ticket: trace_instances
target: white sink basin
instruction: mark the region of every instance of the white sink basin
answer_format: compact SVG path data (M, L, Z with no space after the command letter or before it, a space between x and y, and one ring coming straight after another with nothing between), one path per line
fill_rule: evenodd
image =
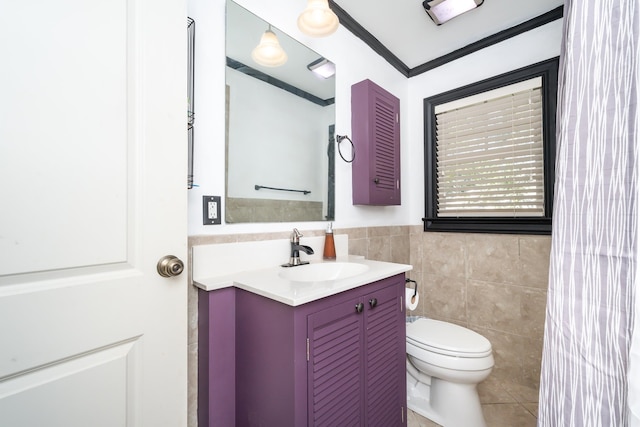
M337 280L348 278L365 272L370 269L368 265L349 262L324 262L284 268L279 274L280 277L288 280L302 282L311 282Z

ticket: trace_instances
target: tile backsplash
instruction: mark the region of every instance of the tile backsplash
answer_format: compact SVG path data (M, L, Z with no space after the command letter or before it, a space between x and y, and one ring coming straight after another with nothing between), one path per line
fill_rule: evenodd
M422 226L387 226L334 229L335 234L348 234L350 255L361 255L373 260L412 264L414 268L407 276L418 282L421 303L412 314L426 316L459 324L481 333L491 341L494 350L495 366L492 374L494 378L537 390L539 383L551 240L550 236L423 232ZM189 306L189 427L197 427L197 289L190 285ZM189 237L189 246L289 238L290 232ZM324 229L300 231L306 236L324 236Z

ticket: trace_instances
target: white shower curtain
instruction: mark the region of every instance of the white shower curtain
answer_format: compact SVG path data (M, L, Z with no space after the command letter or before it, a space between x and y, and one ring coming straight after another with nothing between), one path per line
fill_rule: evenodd
M633 424L640 412L640 327L634 329L636 307L638 255L638 152L638 119L640 0L565 0L563 41L560 62L557 125L557 157L551 258L540 391L538 427L568 426L621 427Z

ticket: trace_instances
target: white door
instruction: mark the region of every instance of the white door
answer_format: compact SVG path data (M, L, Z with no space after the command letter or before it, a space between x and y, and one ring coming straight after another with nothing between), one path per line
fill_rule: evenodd
M165 279L156 272L156 262L169 253L186 261L186 118L186 0L2 0L0 10L0 263L0 427L186 426L187 273Z

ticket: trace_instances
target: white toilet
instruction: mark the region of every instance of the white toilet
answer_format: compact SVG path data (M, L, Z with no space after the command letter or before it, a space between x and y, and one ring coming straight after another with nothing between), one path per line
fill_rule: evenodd
M409 409L445 427L486 427L476 387L481 382L488 377L494 365L491 343L483 336L466 328L453 324L426 318L410 319L406 326L407 376L407 405Z

